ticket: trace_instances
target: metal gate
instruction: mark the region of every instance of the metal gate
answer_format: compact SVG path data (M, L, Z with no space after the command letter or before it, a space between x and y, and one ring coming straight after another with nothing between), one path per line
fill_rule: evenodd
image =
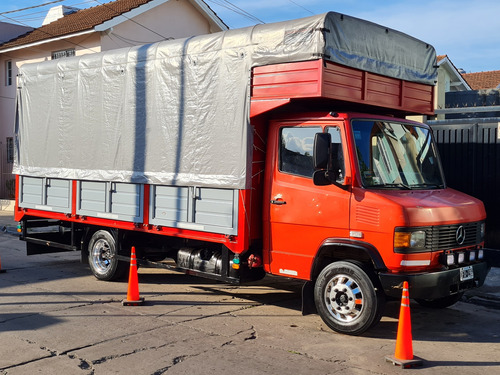
M433 130L434 136L438 146L446 179L448 186L473 196L482 200L485 206L487 214L485 247L500 249L500 201L499 197L500 183L500 141L499 136L500 118L492 118L482 119L476 118L474 119L455 119L436 121L427 121Z

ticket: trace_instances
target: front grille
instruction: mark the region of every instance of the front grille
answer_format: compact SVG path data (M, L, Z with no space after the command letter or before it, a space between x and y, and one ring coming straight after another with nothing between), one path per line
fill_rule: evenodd
M426 237L426 248L431 251L448 250L476 245L481 242L481 226L482 222L473 222L475 223L470 223L450 225L446 225L429 227L425 227ZM465 235L465 241L461 244L457 242L457 231L461 225L463 227Z

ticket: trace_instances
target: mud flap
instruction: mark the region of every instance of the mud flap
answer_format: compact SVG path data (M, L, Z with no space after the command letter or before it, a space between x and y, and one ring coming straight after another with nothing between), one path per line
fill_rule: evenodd
M314 282L310 281L306 281L308 282L305 282L302 288L302 315L317 314L317 311L316 306L314 300Z

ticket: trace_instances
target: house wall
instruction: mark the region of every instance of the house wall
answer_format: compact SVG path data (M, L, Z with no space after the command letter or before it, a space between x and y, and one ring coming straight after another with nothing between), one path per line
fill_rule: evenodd
M440 67L438 70L438 80L435 89L435 109L445 109L445 93L450 90L450 83L451 79L449 74L446 69ZM444 115L437 115L435 119L444 119Z
M0 43L3 43L10 40L15 38L32 30L33 30L33 28L14 24L4 22L0 22Z
M107 50L150 43L172 38L174 39L210 33L210 25L207 19L199 12L186 0L178 0L174 1L170 1L158 6L152 11L143 13L133 18L133 21L126 21L101 34L101 42L102 50ZM146 28L140 25L146 25Z
M11 172L13 164L8 162L7 139L14 136L16 83L14 79L12 86L6 86L5 75L6 60L12 60L13 77L16 77L20 66L26 63L38 62L51 59L52 52L73 48L77 56L89 53L96 53L101 51L155 42L169 38L182 38L211 32L210 24L206 15L201 13L186 0L172 0L137 15L131 14L132 21L124 17L111 29L104 32L93 32L64 40L41 44L5 53L0 53L0 199L12 198L14 176Z
M8 138L12 138L14 134L15 116L16 78L20 67L24 64L45 61L51 59L52 52L68 49L75 49L75 56L91 53L100 52L100 36L95 33L91 34L83 35L69 39L42 44L28 48L8 52L0 55L0 198L11 198L13 193L13 185L12 164L8 159ZM12 85L6 86L6 61L12 61L12 74L13 80Z

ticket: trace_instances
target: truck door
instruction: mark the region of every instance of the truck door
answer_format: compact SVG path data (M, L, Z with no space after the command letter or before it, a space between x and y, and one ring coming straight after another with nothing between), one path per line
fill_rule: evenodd
M314 137L316 133L326 131L332 133L332 142L336 145L339 168L345 173L345 145L345 138L342 122L326 124L310 122L305 123L273 122L270 129L266 178L268 185L265 191L265 201L264 228L265 256L264 261L269 271L274 274L303 279L309 279L313 259L321 245L327 238L348 238L349 230L349 217L350 191L336 185L320 186L314 185L312 177L314 171L312 157Z

